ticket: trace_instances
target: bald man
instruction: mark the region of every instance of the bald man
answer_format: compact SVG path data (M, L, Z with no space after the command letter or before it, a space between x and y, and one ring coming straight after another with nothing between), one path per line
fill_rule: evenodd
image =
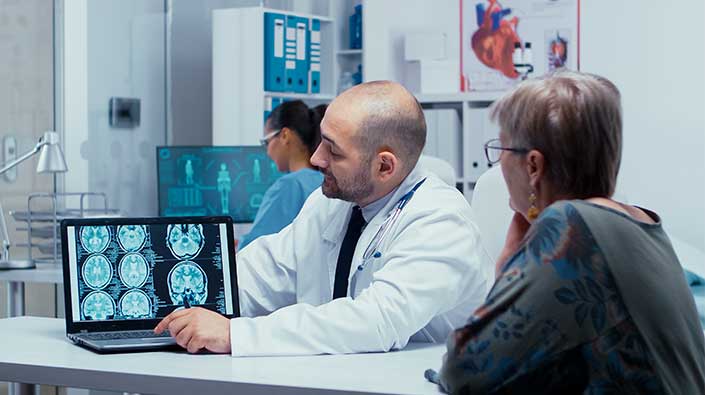
M166 330L189 352L205 350L237 356L330 354L385 351L402 348L410 341L443 342L452 329L464 325L466 317L483 302L492 280L493 265L481 247L468 203L458 191L416 165L425 143L426 127L422 109L413 96L398 83L379 81L358 85L337 97L328 108L321 124L322 141L310 161L324 173L323 185L309 197L296 219L279 233L258 238L239 253L236 260L241 317L230 320L212 311L196 307L173 312L154 329L158 334Z

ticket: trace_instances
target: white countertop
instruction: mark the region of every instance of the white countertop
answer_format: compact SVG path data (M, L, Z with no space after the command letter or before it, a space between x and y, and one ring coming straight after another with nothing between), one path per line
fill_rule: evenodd
M401 394L438 394L437 386L424 380L424 371L429 368L439 369L445 349L444 345L412 344L401 352L295 357L263 357L233 358L228 355L192 354L176 352L159 352L100 355L74 345L66 339L63 319L19 317L0 320L0 336L2 347L0 354L0 380L119 391L149 393L230 393L265 394L280 393L313 394L336 393Z

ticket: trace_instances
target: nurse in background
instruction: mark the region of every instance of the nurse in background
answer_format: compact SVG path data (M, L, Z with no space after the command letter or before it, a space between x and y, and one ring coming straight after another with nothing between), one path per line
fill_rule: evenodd
M323 104L311 109L300 100L283 103L274 109L266 121L262 144L267 147L267 154L276 164L279 171L288 173L280 178L266 191L250 232L240 239L239 248L241 249L260 236L277 233L293 221L309 195L320 186L324 176L310 164L310 158L320 142L320 123L327 106Z

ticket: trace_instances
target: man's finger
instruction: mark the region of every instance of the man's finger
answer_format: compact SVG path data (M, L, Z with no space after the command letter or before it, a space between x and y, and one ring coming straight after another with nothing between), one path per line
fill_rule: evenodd
M192 337L193 333L193 328L187 326L182 330L174 337L178 345L184 348L187 348Z
M167 328L171 336L175 338L183 330L187 327L192 320L192 318L190 315L186 315L177 318L171 321Z
M161 320L158 324L154 329L154 332L157 334L163 333L167 328L170 322L175 319L180 317L188 313L188 309L184 309L182 310L174 311Z
M188 344L187 351L190 353L196 353L203 349L204 345L203 341L201 340L199 336L192 336Z

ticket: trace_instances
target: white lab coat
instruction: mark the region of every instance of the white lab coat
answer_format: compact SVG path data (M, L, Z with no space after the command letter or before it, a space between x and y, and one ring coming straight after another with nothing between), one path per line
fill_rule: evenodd
M324 197L320 189L313 192L294 221L278 234L260 237L241 251L236 257L241 316L231 320L232 356L331 354L382 351L402 348L410 341L443 342L452 329L462 326L470 315L484 300L493 280L493 264L480 243L478 230L473 222L470 206L460 193L433 175L416 167L403 182L388 202L364 229L357 244L350 271L348 298L332 299L337 260L353 203ZM396 207L399 199L424 177L427 178L404 208L379 249L381 257L372 259L359 271L364 252L388 214Z

